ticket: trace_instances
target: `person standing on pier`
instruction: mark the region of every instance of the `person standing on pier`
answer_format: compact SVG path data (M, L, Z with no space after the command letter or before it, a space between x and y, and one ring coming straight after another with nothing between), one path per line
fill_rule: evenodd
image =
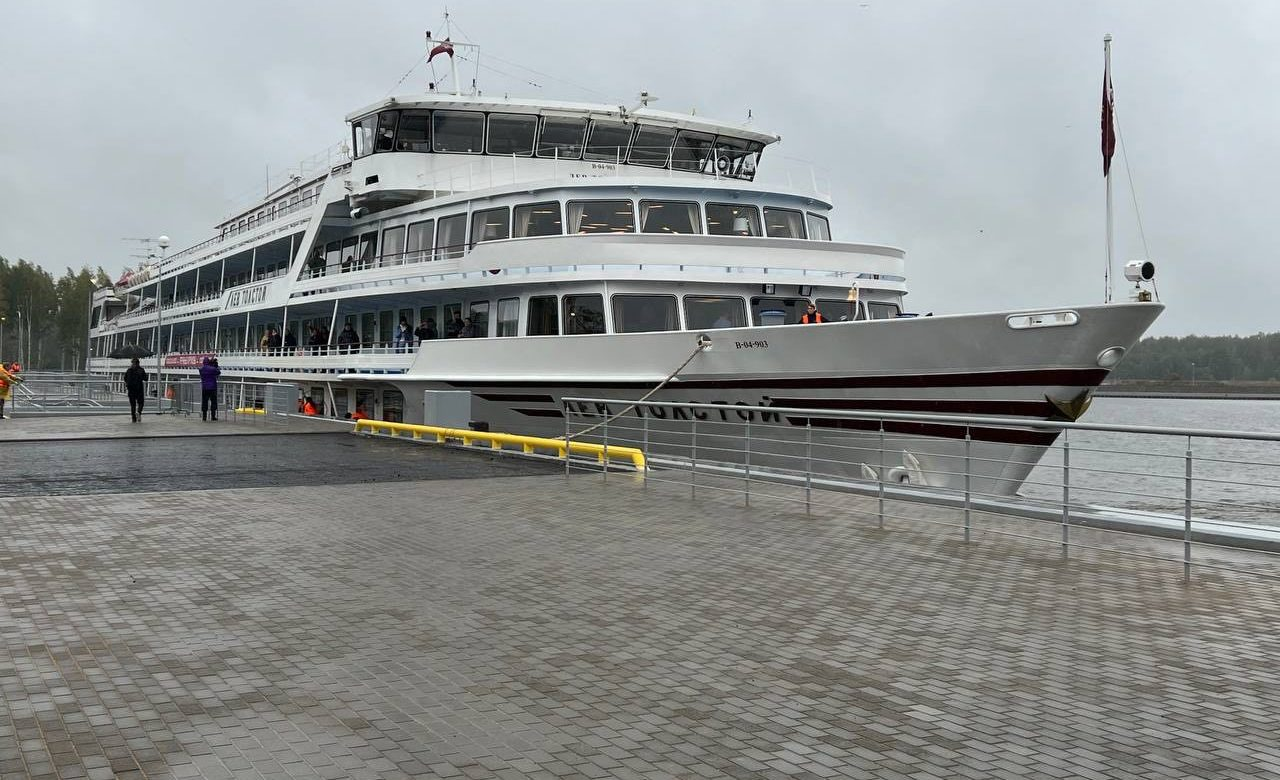
M211 412L213 422L217 420L218 405L217 396L217 386L220 369L212 357L206 356L203 361L199 371L201 382L201 408L202 420L207 420Z
M145 389L148 378L147 372L141 366L137 357L131 359L131 364L124 374L124 383L127 391L131 413L132 422L140 422L143 409L145 394Z
M12 398L12 389L14 384L23 381L16 372L12 372L7 369L4 363L0 362L0 420L6 419L4 415L6 402Z

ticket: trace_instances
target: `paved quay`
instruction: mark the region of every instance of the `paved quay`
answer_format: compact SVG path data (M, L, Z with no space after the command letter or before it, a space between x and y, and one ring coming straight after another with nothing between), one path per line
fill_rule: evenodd
M1206 572L1184 587L1178 565L1078 551L1062 562L1054 546L980 533L965 546L952 528L896 522L882 532L863 517L803 512L804 507L714 493L623 475L488 476L474 463L471 478L0 499L0 778L552 778L1226 778L1279 776L1280 602L1273 580ZM369 440L387 463L435 447Z

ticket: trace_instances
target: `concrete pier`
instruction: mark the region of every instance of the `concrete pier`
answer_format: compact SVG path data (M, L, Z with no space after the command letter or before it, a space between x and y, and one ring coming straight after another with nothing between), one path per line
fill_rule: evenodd
M806 515L802 506L716 493L622 474L565 476L547 464L398 442L281 435L264 437L254 458L284 466L327 449L358 478L324 469L272 485L234 487L224 480L163 490L151 475L126 491L0 497L0 778L830 778L1235 778L1279 775L1280 601L1274 579L1204 571L1187 587L1176 564L1079 550L1064 562L1053 545L978 532L967 546L949 526L895 521L884 531L857 514ZM245 436L190 438L161 461L249 446ZM0 443L3 472L19 469L23 447L64 446L68 462L93 441L54 443ZM952 509L917 507L920 520L946 521ZM1258 555L1247 566L1274 572L1269 559ZM1159 540L1140 540L1136 552L1158 551ZM171 446L158 438L137 440L138 446ZM845 496L851 510L875 503Z

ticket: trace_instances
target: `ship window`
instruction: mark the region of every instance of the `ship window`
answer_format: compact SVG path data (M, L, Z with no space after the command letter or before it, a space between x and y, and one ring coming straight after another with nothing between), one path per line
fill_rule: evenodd
M700 220L697 202L654 201L642 200L640 204L640 217L641 233L661 233L684 234L700 232Z
M753 297L751 301L752 320L755 325L769 325L796 324L809 301L804 298L775 298Z
M734 297L692 296L684 296L685 316L688 329L697 330L736 327L744 327L747 323L743 299Z
M397 150L401 151L422 152L431 152L430 137L431 116L429 111L404 110L401 115L397 139Z
M450 303L444 305L444 327L442 332L444 338L457 338L460 331L463 326L462 317L462 305L459 303Z
M341 262L341 243L337 241L326 243L325 252L325 260L326 272L330 269L337 269Z
M488 319L490 304L488 301L476 301L469 304L469 317L473 325L474 337L488 337Z
M355 151L355 157L360 158L373 152L373 145L375 117L369 116L352 124L353 138L353 147Z
M554 118L548 117L543 119L542 130L537 147L538 157L556 157L562 159L577 159L581 157L587 122L585 118L580 119L570 118Z
M355 252L357 244L357 239L353 237L342 240L342 251L341 270L345 272L354 270L355 266Z
M831 241L830 227L827 218L813 213L808 213L807 218L809 238L813 240Z
M719 136L716 140L714 155L715 172L722 176L752 181L756 172L759 156L763 148L761 143L723 136Z
M560 204L556 201L547 202L517 206L514 211L514 217L513 236L518 238L563 234L560 208Z
M635 232L635 222L631 200L600 200L598 201L569 201L567 205L568 232L572 234L579 233L612 233Z
M869 315L870 319L876 320L881 319L892 319L897 317L900 311L899 307L896 303L874 302L868 302Z
M378 114L378 121L374 145L377 152L393 151L395 147L395 132L399 117L399 111L383 111Z
M712 156L712 151L714 139L713 135L684 130L678 133L673 150L672 161L672 168L676 170L695 171L707 171L711 168L709 161Z
M856 301L836 299L818 299L816 303L819 311L825 318L836 321L863 320L867 319L865 309Z
M507 207L498 208L474 212L472 216L471 245L486 241L505 239L509 237L509 211Z
M605 332L605 320L602 294L589 294L587 295L564 295L563 302L565 325L565 333L569 335L580 334L596 334Z
M484 115L478 112L446 111L436 110L433 115L434 150L438 152L450 152L479 154L483 151Z
M464 253L465 248L466 214L458 214L440 219L436 240L436 258L452 258L461 257Z
M497 327L496 336L501 337L512 337L518 335L519 298L508 298L498 300Z
M435 332L434 338L440 338L440 332L436 319L437 315L437 306L424 306L419 309L419 320L420 325L426 325L430 330Z
M489 114L488 154L532 156L537 122L537 117L532 115L498 114Z
M362 270L368 269L373 267L373 262L376 256L377 238L377 234L372 232L363 234L359 237L358 252L356 260L358 268Z
M626 160L629 142L633 128L628 123L596 120L592 125L590 137L585 154L586 159L615 161L620 162Z
M650 332L679 330L676 297L667 295L644 295L621 294L612 296L614 331L620 333Z
M754 206L708 203L705 207L708 233L714 235L751 236L760 236L761 232L759 210Z
M551 296L538 296L530 297L528 303L528 314L526 334L530 336L553 335L559 335L558 314L555 295Z
M675 134L674 129L668 128L642 125L637 132L630 151L629 161L636 164L666 168Z
M798 238L802 239L806 237L804 230L804 218L801 212L792 210L764 207L766 233L769 237L792 238Z
M416 262L430 259L434 226L434 220L426 220L411 224L408 229L407 239L405 247L406 262Z
M398 265L404 261L404 247L406 228L402 226L382 230L382 248L381 265Z

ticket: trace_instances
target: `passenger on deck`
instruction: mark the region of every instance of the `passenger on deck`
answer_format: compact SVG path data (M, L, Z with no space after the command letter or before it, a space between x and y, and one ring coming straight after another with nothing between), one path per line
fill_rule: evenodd
M412 343L413 335L410 329L406 317L401 317L394 333L393 342L396 352L405 352Z
M420 346L422 342L435 339L438 337L436 332L435 323L433 318L427 318L425 322L421 322L414 332L415 336L418 340Z
M283 337L283 347L287 348L295 348L298 346L296 337L290 328L286 327Z
M463 326L458 335L459 338L476 338L482 335L479 328L474 324L471 318L465 318Z
M460 313L455 313L452 321L446 325L444 338L448 339L453 338L458 338L461 331L465 324L462 319Z
M340 268L341 272L344 273L351 271L353 267L353 257L349 254L341 261Z
M343 330L337 335L337 343L340 348L340 352L345 352L357 350L360 342L360 337L354 330L353 325L349 322L344 325Z
M303 402L302 413L308 416L314 416L318 415L318 410L311 397L306 395Z

